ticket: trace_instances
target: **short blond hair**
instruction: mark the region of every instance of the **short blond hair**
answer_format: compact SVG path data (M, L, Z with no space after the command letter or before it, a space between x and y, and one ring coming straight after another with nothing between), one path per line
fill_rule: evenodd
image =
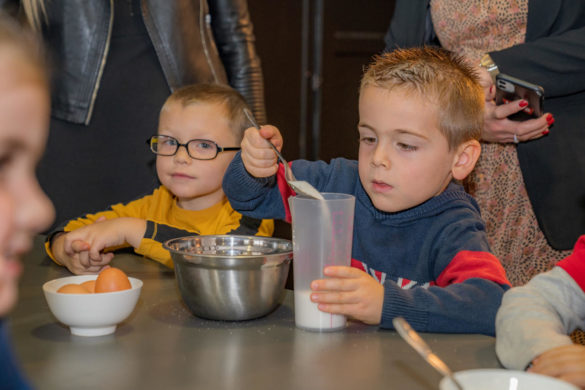
M454 149L463 143L472 139L479 140L484 123L484 105L485 99L483 90L479 83L478 76L473 69L462 57L444 49L436 47L420 47L422 48L401 49L375 56L372 63L366 69L361 80L360 93L365 87L374 86L390 91L398 89L407 93L415 93L437 106L438 120L438 128L447 139L450 149Z
M161 112L168 104L177 102L185 106L196 103L213 103L222 105L225 109L227 117L230 123L230 127L240 142L243 137L244 130L249 126L244 112L244 108L248 108L244 98L239 92L229 86L221 84L212 84L202 83L198 84L188 85L180 88L175 91L168 97L163 106Z

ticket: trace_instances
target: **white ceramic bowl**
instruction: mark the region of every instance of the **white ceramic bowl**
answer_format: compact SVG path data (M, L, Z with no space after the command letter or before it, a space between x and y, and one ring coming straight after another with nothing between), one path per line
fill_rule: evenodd
M86 281L96 279L98 275L84 275L82 276L73 276L56 279L45 283L42 288L49 307L56 319L69 327L72 334L80 336L101 336L114 333L117 325L128 317L134 309L139 298L143 282L138 279L129 277L132 288L127 290L105 293L81 294L68 294L56 292L61 286L72 283L79 284Z
M520 371L501 369L476 369L457 372L454 375L465 390L578 390L578 388L569 383L547 376ZM456 386L447 378L443 378L439 386L440 390L457 390Z

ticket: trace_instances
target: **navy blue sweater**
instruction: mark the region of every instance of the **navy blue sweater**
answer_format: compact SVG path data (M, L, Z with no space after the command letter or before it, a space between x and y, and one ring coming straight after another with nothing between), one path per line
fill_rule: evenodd
M0 390L31 390L30 386L23 376L12 352L8 334L4 320L0 318Z
M328 163L299 160L290 163L297 180L306 180L320 191L351 194L356 197L352 254L352 266L362 269L384 285L385 293L380 327L393 329L392 318L402 315L417 331L432 332L495 334L495 316L503 294L509 287L504 270L497 258L491 254L477 203L459 184L451 183L443 193L411 209L393 213L383 212L373 206L359 179L357 162L339 158ZM230 165L224 177L223 188L233 208L245 215L257 218L270 218L290 220L287 198L295 193L285 184L282 165L275 177L258 179L248 174L238 153Z

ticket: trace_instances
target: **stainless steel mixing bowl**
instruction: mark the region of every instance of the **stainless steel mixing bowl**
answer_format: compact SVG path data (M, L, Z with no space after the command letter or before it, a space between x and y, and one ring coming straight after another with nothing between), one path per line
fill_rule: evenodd
M163 247L170 251L180 292L185 303L195 316L218 320L245 320L260 317L272 311L278 304L284 289L293 252L292 243L284 239L253 236L221 235L191 236L173 239L165 242Z

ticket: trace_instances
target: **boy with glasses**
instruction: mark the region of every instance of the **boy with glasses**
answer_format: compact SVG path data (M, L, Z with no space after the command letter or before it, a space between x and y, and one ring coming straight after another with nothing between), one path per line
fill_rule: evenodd
M162 247L162 243L171 238L190 235L235 234L271 236L273 229L273 221L246 217L233 210L224 193L221 186L224 173L239 147L247 121L242 109L247 106L241 95L230 87L214 84L200 84L180 88L167 99L160 112L158 133L147 141L152 152L157 155L156 161L157 175L162 185L151 194L127 204L116 204L106 210L71 221L48 236L46 248L50 257L76 274L97 273L112 260L113 250L131 245L137 253L156 260L169 267L173 266L170 254Z

